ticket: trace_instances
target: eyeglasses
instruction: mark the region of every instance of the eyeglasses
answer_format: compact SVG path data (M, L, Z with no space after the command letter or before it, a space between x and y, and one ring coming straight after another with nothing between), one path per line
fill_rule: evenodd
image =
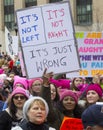
M24 96L14 96L13 98L16 100L20 99L23 100L27 98Z

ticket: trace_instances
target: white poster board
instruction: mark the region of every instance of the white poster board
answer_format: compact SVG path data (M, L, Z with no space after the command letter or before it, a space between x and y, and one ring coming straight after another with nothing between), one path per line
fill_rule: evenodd
M18 53L18 36L13 36L11 35L9 29L8 31L7 27L5 27L5 38L6 50L7 54L13 59L14 59L14 55L17 55Z
M75 38L74 35L75 34L73 25L72 20L70 8L70 3L66 1L65 2L61 2L52 4L48 4L43 6L39 6L23 9L25 10L19 10L16 12L17 16L17 23L18 25L20 38L23 55L28 78L41 77L45 68L47 68L49 72L53 71L55 74L74 71L79 70L80 68L77 51Z

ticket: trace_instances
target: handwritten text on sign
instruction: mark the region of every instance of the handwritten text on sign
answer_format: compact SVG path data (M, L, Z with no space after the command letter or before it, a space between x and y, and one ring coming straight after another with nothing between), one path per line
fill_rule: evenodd
M79 45L78 49L80 57L81 64L82 70L81 72L80 70L80 76L93 76L98 73L102 75L103 75L103 54L102 56L103 52L103 33L101 32L77 32L76 35L78 42L78 47Z
M68 10L68 3L60 4L55 6L55 8L52 7L54 6L48 6L33 8L26 10L22 11L22 17L21 15L21 11L18 11L17 17L18 15L18 21L20 36L21 41L22 45L22 46L33 45L37 44L53 42L60 41L68 40L72 39L72 40L74 39L73 34L73 30L71 16L69 11Z
M76 52L72 50L76 49L74 48L76 47L72 45L73 41L72 42L68 41L66 42L62 42L62 44L50 44L49 47L45 44L40 46L35 47L37 48L31 46L29 47L24 48L24 54L26 59L25 58L25 62L26 64L31 63L29 64L33 71L31 71L31 68L30 70L28 65L27 68L28 66L27 70L28 68L28 73L31 73L31 76L33 76L35 70L35 73L39 73L43 72L44 68L46 68L50 70L51 71L55 70L55 73L61 72L59 71L66 72L67 70L67 65L70 69L72 65L72 67L73 71L76 67L77 66L75 62L78 62L78 59L73 58L72 54L76 55ZM26 60L27 58L29 60ZM61 70L58 69L62 68L61 69Z
M103 75L103 33L101 32L76 32L76 35L75 33L77 40L78 46L79 58L80 56L81 70L79 72L75 72L67 74L67 77L78 77L82 76L87 77L91 77L97 74L98 72L101 75Z
M25 62L25 64L29 79L30 78L42 76L42 74L45 68L47 68L49 72L50 71L54 71L56 73L61 73L78 70L80 68L78 60L77 51L75 44L74 34L74 30L71 17L71 13L69 5L69 2L61 2L57 4L48 4L47 6L33 7L24 10L18 11L17 12L17 18L21 43L22 48ZM32 64L27 64L30 63Z
M44 29L43 25L44 26L42 18L41 9L39 8L31 8L31 9L20 11L19 11L17 15L18 15L18 22L20 37L22 47L23 46L35 45L38 44L45 43Z

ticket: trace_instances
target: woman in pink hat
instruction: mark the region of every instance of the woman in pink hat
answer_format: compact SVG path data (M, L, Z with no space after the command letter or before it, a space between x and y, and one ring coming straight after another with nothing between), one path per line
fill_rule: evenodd
M103 91L100 85L95 83L90 83L92 84L89 84L85 90L84 97L83 99L79 101L79 103L84 109L84 110L89 106L93 104L96 104L96 102L103 102L102 95L103 95Z
M103 91L100 85L98 84L90 84L87 89L86 92L86 100L88 105L95 104L97 102L101 101L102 99L102 95Z
M33 78L35 79L30 79L29 82L29 91L32 96L36 96L40 95L40 93L43 82L42 78Z
M20 87L18 87L14 89L10 96L10 98L8 104L8 108L1 112L0 115L0 130L11 130L11 128L17 125L22 121L23 117L23 112L22 114L23 108L23 106L25 102L29 97L29 96L26 90Z
M78 96L77 95L74 91L70 90L66 90L66 89L60 93L60 102L59 107L58 107L61 112L66 116L68 117L81 118L81 115L83 110L78 104Z

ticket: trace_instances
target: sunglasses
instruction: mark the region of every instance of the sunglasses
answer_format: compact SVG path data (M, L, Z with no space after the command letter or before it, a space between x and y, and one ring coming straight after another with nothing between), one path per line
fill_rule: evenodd
M24 96L14 96L13 98L16 100L20 99L23 100L27 98Z

